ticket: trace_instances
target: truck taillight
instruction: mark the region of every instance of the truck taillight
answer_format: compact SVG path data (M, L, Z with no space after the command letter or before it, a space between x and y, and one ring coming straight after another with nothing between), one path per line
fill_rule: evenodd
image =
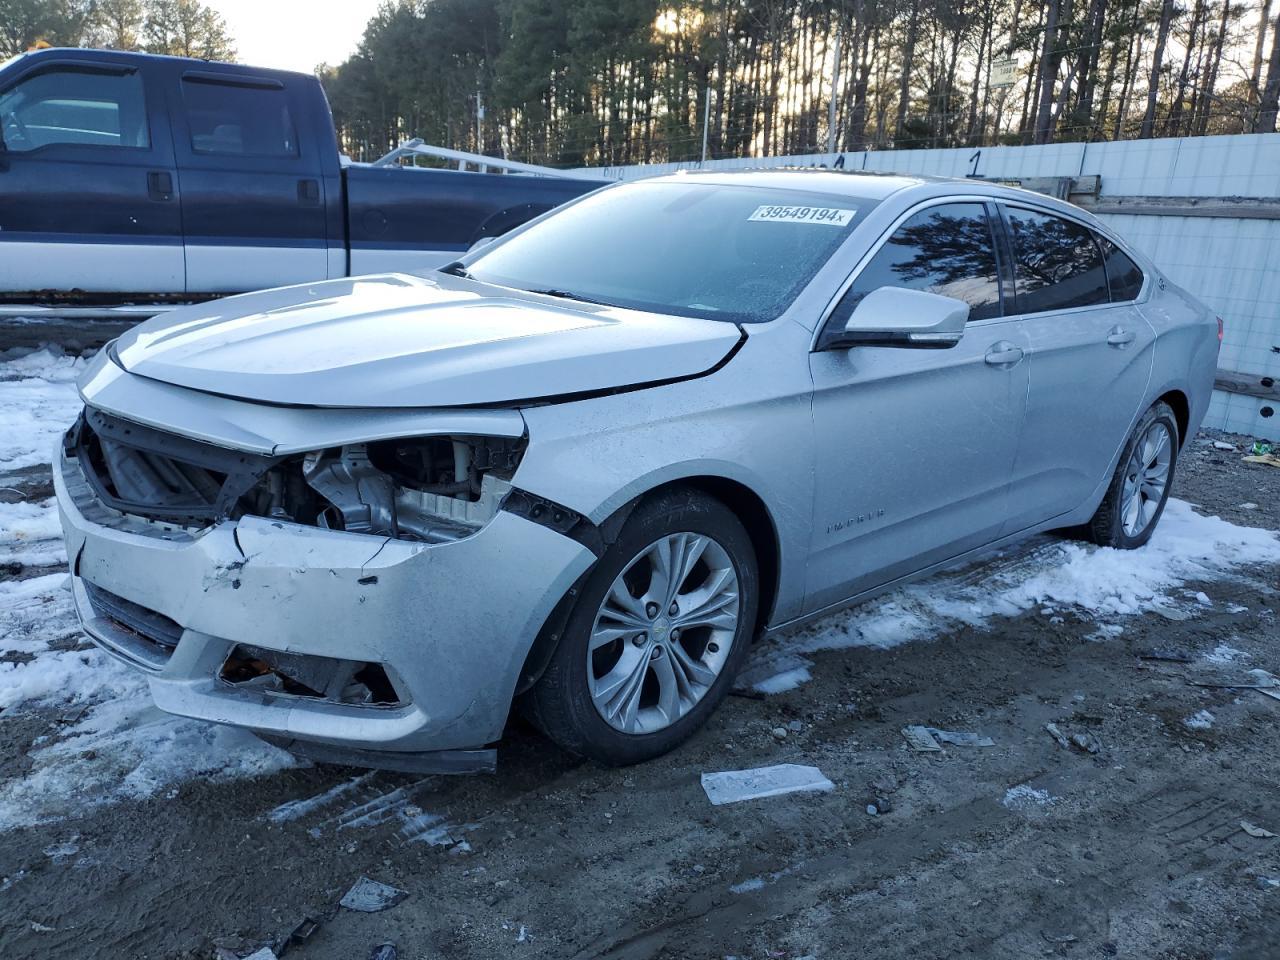
M1216 317L1218 330L1217 334L1219 343L1222 343L1224 335L1224 323L1222 317Z

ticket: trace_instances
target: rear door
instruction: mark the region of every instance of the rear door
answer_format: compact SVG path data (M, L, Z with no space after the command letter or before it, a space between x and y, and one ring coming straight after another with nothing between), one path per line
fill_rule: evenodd
M184 274L180 211L171 141L159 86L137 60L98 55L92 58L32 59L30 68L7 81L0 91L0 124L7 149L0 153L0 295L56 294L63 298L101 293L165 294L183 292Z
M1082 222L1032 207L1005 203L1003 213L1015 275L1014 313L1029 344L1029 389L1026 425L1014 467L1007 534L1063 514L1082 505L1108 475L1110 464L1139 414L1149 384L1155 333L1133 302L1142 287L1142 274L1128 257Z
M301 82L279 75L178 68L170 87L182 204L188 292L197 293L227 293L325 279L329 271L324 170Z
M813 542L808 564L806 610L814 611L996 539L1005 521L1009 479L1023 422L1028 376L1019 326L1001 314L1005 287L992 225L995 206L976 200L933 202L905 219L861 268L827 322L826 329L841 327L860 298L883 286L899 286L955 297L970 303L970 319L959 345L944 349L861 347L818 350L811 355L817 468Z

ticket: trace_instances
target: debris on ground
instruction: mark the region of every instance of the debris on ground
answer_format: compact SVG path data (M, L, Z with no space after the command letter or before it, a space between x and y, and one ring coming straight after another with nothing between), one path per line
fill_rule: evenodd
M719 805L798 792L815 791L827 792L834 789L834 784L822 774L818 767L793 764L780 764L766 767L734 771L727 771L701 775L701 784L712 805Z
M951 731L919 725L910 725L901 731L912 748L919 752L937 752L942 750L939 741L958 746L981 747L993 747L996 743L989 737L975 733Z
M263 947L243 960L278 960L277 954L269 947Z
M950 731L929 727L928 731L936 740L957 746L986 747L995 747L995 742L989 737L975 733Z
M1070 742L1064 734L1059 729L1055 723L1050 722L1045 724L1045 729L1062 748L1066 749L1070 749Z
M396 946L390 942L385 942L374 947L369 956L369 960L397 960L398 954Z
M893 806L890 800L885 797L876 797L866 805L866 811L868 815L875 816L886 814L892 812Z
M788 732L786 728L781 726L773 727L771 733L774 738L781 741L786 739Z
M1194 686L1209 688L1265 690L1280 687L1280 680L1262 670L1250 670L1246 675L1217 674L1200 678L1188 678L1188 683Z
M1280 467L1280 454L1272 453L1268 453L1260 455L1254 455L1246 456L1242 458L1244 462L1262 464L1276 467Z
M1277 834L1245 820L1241 820L1240 825L1241 829L1250 836L1258 839L1275 838Z
M361 912L378 912L397 905L409 896L408 892L374 880L362 875L348 892L341 898L340 905L349 909Z
M942 748L925 726L913 725L903 728L902 732L909 745L917 752L941 752Z
M1154 648L1137 653L1139 659L1146 660L1188 663L1192 662L1193 658L1189 653L1181 650L1169 648Z
M1234 451L1237 449L1235 445L1224 441L1216 440L1212 444L1215 449L1225 451Z
M1275 446L1267 441L1254 441L1250 448L1251 455L1263 456L1270 454L1276 451Z

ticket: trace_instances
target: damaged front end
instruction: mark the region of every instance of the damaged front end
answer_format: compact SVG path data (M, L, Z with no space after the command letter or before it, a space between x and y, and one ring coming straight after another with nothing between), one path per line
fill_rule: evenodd
M434 436L356 443L284 457L234 451L134 423L88 407L65 437L66 456L75 458L99 500L119 513L197 530L224 519L236 520L248 515L329 529L427 543L451 542L469 536L494 517L506 497L525 446L524 438L469 436Z

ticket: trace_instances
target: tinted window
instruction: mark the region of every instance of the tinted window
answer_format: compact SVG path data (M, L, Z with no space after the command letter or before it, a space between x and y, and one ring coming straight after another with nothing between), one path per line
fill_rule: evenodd
M1012 233L1017 313L1029 313L1107 303L1110 299L1102 258L1092 231L1079 224L1059 217L1011 207L1006 210Z
M890 286L921 290L962 300L971 306L970 320L1000 316L1000 285L992 232L983 205L976 203L957 203L931 207L912 216L889 239L857 277L833 315L833 320L843 323L864 296L881 287Z
M558 290L571 297L672 314L743 322L768 321L784 311L856 226L873 203L842 195L716 183L691 177L684 181L638 182L600 190L480 254L467 268L475 279L527 290Z
M29 77L0 95L0 121L6 146L11 151L22 152L53 144L69 144L145 148L149 146L146 110L141 77L136 73L118 75L72 70L53 70Z
M1126 302L1136 299L1143 284L1144 276L1140 268L1110 240L1104 237L1100 238L1112 302Z
M296 134L285 90L276 88L251 87L192 80L183 81L183 91L193 151L204 154L269 157L297 156L298 152Z

